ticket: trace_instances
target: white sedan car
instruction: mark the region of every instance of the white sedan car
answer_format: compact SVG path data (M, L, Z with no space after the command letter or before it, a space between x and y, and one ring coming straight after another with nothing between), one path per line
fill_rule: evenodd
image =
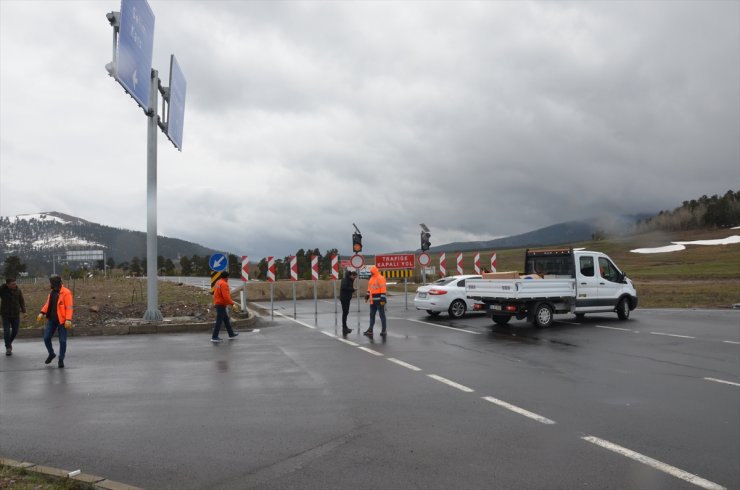
M470 299L466 298L465 284L466 280L471 278L480 279L481 275L460 275L458 276L450 276L442 278L430 284L418 287L414 300L414 306L419 310L424 310L431 316L436 316L443 312L447 312L452 318L460 318L468 311L483 311L483 303Z

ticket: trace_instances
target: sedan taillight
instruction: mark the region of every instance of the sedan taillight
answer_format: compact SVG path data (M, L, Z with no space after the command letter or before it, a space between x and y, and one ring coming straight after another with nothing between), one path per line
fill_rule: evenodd
M447 291L445 290L435 289L431 289L429 292L430 295L443 295L447 294Z

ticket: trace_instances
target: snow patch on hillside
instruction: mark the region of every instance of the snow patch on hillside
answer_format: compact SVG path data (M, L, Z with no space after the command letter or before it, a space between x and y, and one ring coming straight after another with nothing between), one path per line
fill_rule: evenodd
M736 244L740 243L740 236L734 235L729 237L721 239L703 240L688 241L670 242L673 244L661 247L633 249L631 252L644 254L649 253L663 253L684 250L687 245L710 246Z
M41 221L51 221L56 222L62 224L67 224L70 222L63 219L49 214L43 213L37 213L33 214L19 215L10 218L16 222L19 221L29 221L35 219Z

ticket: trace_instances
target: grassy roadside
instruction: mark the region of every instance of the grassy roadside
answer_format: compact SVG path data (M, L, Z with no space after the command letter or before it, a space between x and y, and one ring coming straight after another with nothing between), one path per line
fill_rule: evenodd
M26 470L26 469L0 465L0 488L4 489L23 490L92 490L94 487L86 483L68 479L60 479Z

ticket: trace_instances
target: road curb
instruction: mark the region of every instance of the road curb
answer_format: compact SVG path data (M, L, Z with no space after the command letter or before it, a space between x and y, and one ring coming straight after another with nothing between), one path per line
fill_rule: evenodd
M72 337L81 336L109 336L151 334L188 333L209 332L213 327L215 321L179 323L175 321L165 319L163 322L153 322L139 321L129 324L122 324L87 326L76 326L67 333ZM245 318L232 318L231 323L234 328L252 328L257 322L258 315L253 312L249 311L249 316ZM43 337L44 327L19 329L17 338L38 338Z
M97 489L112 490L143 490L142 488L107 479L107 478L84 473L72 474L76 472L62 469L39 465L29 462L13 460L8 458L0 457L0 465L21 469L62 480L67 479L89 484Z

